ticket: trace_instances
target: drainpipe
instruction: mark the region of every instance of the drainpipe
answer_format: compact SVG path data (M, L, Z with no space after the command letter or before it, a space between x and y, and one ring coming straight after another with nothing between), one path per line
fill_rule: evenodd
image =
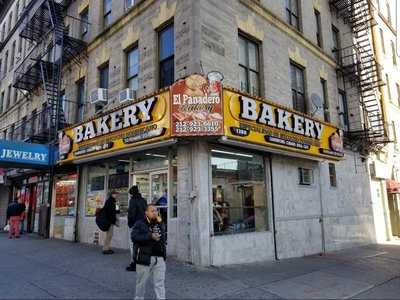
M275 210L274 201L274 197L273 180L272 161L272 159L271 154L268 156L269 162L270 179L271 185L271 206L272 214L273 230L274 250L275 260L279 260L277 251L276 232L277 234L276 227Z
M323 203L322 184L322 175L321 177L322 164L323 163L319 162L319 189L320 207L320 212L321 214L319 222L320 222L321 226L321 230L322 246L323 254L327 253L326 252L326 244L325 235L324 218Z
M80 192L81 186L80 184L82 175L81 168L78 164L77 169L77 184L76 188L77 190L75 200L76 206L75 215L74 234L74 242L78 242L78 231L79 221L80 201Z

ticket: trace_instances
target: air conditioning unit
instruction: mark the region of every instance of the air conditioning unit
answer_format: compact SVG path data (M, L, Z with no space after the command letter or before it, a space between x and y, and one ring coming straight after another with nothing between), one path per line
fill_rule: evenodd
M122 103L126 102L127 101L134 100L136 97L136 90L130 89L128 88L121 91L120 90L119 97L119 102Z
M103 104L107 103L108 99L108 89L98 88L93 90L92 91L90 94L90 102L93 104Z

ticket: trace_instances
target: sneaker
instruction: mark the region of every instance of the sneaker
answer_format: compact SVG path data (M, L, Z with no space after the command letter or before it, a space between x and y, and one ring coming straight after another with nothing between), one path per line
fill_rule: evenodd
M131 263L127 268L126 266L126 271L131 272L136 272L136 265L135 263Z
M104 250L102 253L105 255L109 255L114 253L114 251L112 250Z

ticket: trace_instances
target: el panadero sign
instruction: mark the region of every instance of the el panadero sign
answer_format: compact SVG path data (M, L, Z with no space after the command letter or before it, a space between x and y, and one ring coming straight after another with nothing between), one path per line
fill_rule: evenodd
M171 134L174 136L214 136L223 134L223 118L222 99L221 95L222 85L221 80L212 76L206 78L200 75L195 74L183 79L179 80L171 86Z
M145 143L150 143L170 137L170 129L169 90L140 100L116 109L99 117L60 132L59 136L60 162L67 162L72 160L110 152L114 152Z
M263 100L249 97L228 89L224 89L224 115L225 135L229 138L246 142L284 150L333 159L340 159L343 155L343 143L338 129L329 124L300 113Z

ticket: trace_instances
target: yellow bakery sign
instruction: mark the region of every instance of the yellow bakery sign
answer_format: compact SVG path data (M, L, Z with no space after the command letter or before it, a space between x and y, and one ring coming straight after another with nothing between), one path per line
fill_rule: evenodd
M59 141L60 163L67 162L96 155L104 154L110 152L118 152L132 147L157 141L170 137L170 118L169 91L168 90L158 94L140 99L131 103L117 108L105 114L73 127L65 129L59 133Z
M273 149L277 149L333 159L340 159L343 155L343 144L340 131L336 127L306 115L258 98L253 98L230 89L225 88L223 92L224 106L224 131L227 138L244 142L265 146Z

